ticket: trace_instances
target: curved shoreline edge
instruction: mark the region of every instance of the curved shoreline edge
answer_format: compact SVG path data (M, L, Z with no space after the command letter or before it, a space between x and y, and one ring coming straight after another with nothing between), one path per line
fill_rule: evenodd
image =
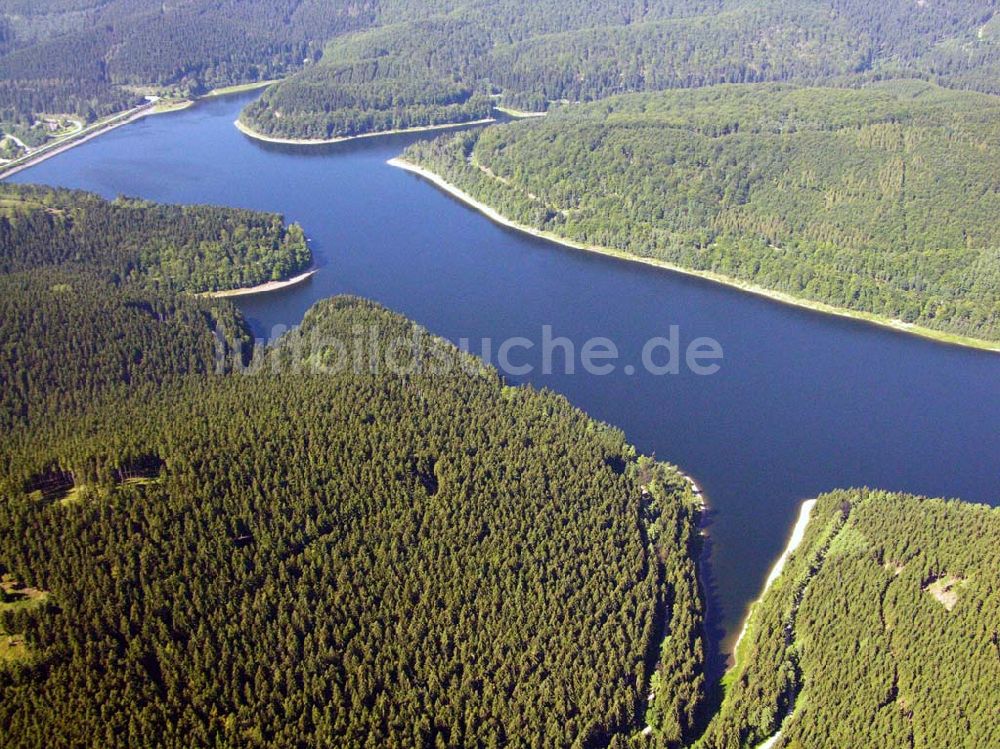
M14 166L4 170L4 165L0 165L0 182L6 178L117 128L135 121L144 117L181 111L190 107L203 100L242 93L268 87L282 79L273 79L212 89L205 94L177 100L162 100L112 115L103 123L96 123L72 134L65 139L48 145L38 152L14 161Z
M802 503L798 518L790 536L788 543L780 556L771 569L759 597L751 604L733 648L733 660L732 667L736 666L736 655L740 643L748 628L754 607L766 594L769 588L780 575L791 554L800 546L817 500L811 499ZM758 746L754 749L772 749L780 739L782 734L781 725L777 732Z
M238 119L233 124L240 132L249 137L259 141L278 144L310 146L315 145L328 145L384 136L416 133L452 129L470 126L492 124L496 122L493 117L470 121L379 131L349 136L343 136L327 139L306 139L284 138L269 136L254 130Z
M309 270L285 280L268 282L252 287L246 287L235 289L210 292L204 292L201 296L212 298L225 298L246 296L277 291L297 285L312 277L318 270L318 268L310 268Z
M113 116L106 122L92 125L72 134L65 139L45 146L39 151L28 155L21 160L14 160L8 168L0 164L0 182L7 178L122 126L126 125L148 116L180 111L194 104L194 100L188 100L179 103L159 106L155 104L145 106Z
M539 112L535 111L521 110L513 108L501 106L494 106L494 109L515 119L528 119L545 117L548 115L548 111L543 111Z
M242 84L234 84L229 86L217 87L198 97L198 99L206 99L237 94L266 88L283 80L282 78L276 78L260 81L250 82Z
M387 161L388 165L405 170L425 179L443 191L481 213L497 224L567 247L652 266L675 273L701 278L788 305L868 323L899 332L914 335L940 343L960 346L1000 354L1000 343L938 331L921 326L801 298L709 271L693 270L658 259L643 257L603 246L584 243L517 223L449 182L436 173L398 156Z
M750 606L744 618L739 634L734 643L732 651L733 666L736 662L736 655L739 645L747 631L754 607L758 602L762 600L773 583L777 580L790 556L800 545L811 517L811 513L817 502L816 498L802 502L798 517L785 548L770 570L767 578L759 595Z

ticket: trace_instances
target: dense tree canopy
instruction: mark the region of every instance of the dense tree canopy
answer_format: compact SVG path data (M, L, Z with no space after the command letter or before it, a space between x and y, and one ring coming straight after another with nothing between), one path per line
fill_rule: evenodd
M962 0L919 4L904 0L873 4L865 0L780 0L763 4L741 0L672 0L661 2L607 2L603 0L466 0L455 3L398 3L398 13L376 15L373 29L334 38L317 65L276 85L244 112L244 123L267 134L304 137L436 123L450 113L456 121L472 119L483 110L475 96L462 108L442 109L437 88L450 85L457 92L497 95L502 105L542 111L557 102L587 102L620 93L767 81L824 82L848 85L886 77L920 77L959 87L1000 94L1000 36L997 32L996 1Z
M118 286L87 272L56 269L39 269L0 277L0 431L84 411L100 398L117 398L128 392L156 392L150 385L159 385L181 375L196 373L211 374L220 365L231 368L249 345L249 336L244 321L230 304L127 285Z
M235 289L290 277L308 267L312 258L300 226L285 226L281 215L212 206L169 206L124 197L110 202L90 193L2 183L0 187L0 274L49 266L68 266L100 273L116 282L132 280L166 289L199 292Z
M507 386L495 371L376 304L348 297L322 301L276 345L251 351L246 323L230 302L197 295L289 277L312 262L302 229L273 214L205 206L170 206L45 188L0 185L0 742L4 747L607 746L745 749L776 735L774 749L983 747L1000 745L996 684L1000 682L1000 515L996 509L866 490L840 491L819 498L802 544L753 610L719 712L706 721L703 608L696 571L700 501L675 467L638 456L619 431L590 419L554 393ZM498 106L551 112L548 119L485 129L414 146L407 155L525 226L938 331L1000 341L1000 107L999 0L774 0L178 0L7 0L0 5L0 130L35 146L71 114L86 122L134 106L149 92L193 96L216 86L290 76L244 110L243 123L269 135L315 139L484 119ZM4 157L24 147L8 137Z
M936 749L940 747L984 747L1000 745L998 684L1000 673L1000 509L866 490L834 492L821 498L812 513L804 541L753 611L739 650L724 703L701 744L705 749L754 747L781 729L775 749L806 749L835 746L881 749Z
M75 113L90 119L126 108L140 100L135 86L195 95L215 86L271 79L309 63L320 54L322 43L337 34L369 26L377 5L349 0L188 0L167 4L152 0L62 0L58 2L5 2L0 10L0 121L42 113Z
M214 86L293 75L245 113L246 123L269 134L310 138L473 119L488 111L487 94L496 93L509 106L544 110L554 101L588 101L619 93L735 82L785 81L850 83L869 78L916 76L955 86L1000 94L1000 40L996 0L890 1L875 4L862 0L778 0L763 4L741 0L673 0L614 2L605 0L190 0L169 4L147 0L28 2L13 0L0 7L0 122L26 122L40 113L74 113L89 119L128 107L147 88L189 95Z
M106 201L83 193L13 187L5 192L0 298L0 723L4 747L99 744L103 746L583 746L619 742L639 728L650 687L674 744L692 734L703 690L702 608L695 571L698 501L675 468L636 456L620 432L591 420L553 393L510 387L481 362L371 302L341 297L316 305L298 328L248 361L243 322L231 303L181 293L139 257L150 235L182 253L225 230L254 229L260 214ZM263 216L266 230L281 234L281 221Z
M1000 103L988 95L948 91L922 82L893 82L856 90L789 87L784 85L714 87L690 91L622 96L591 105L562 108L543 120L510 124L414 145L405 154L518 222L574 240L715 273L808 299L982 339L1000 340L1000 192L996 164L1000 156Z
M0 567L49 595L43 606L4 617L0 628L23 636L30 655L0 671L0 716L8 746L44 746L56 734L70 744L98 739L103 746L497 745L546 746L599 743L635 726L665 625L677 628L677 654L667 644L664 655L680 663L699 636L700 608L692 567L695 503L687 484L673 469L637 459L619 432L592 422L554 394L506 387L493 372L422 332L417 339L420 357L452 356L464 366L451 373L330 370L312 341L350 340L358 328L375 331L379 347L414 333L411 324L366 302L337 299L312 309L301 329L265 356L257 374L189 378L161 390L159 401L125 399L43 427L10 454L0 512ZM678 685L680 722L698 698L697 681Z
M0 426L4 429L86 409L95 399L120 397L124 391L162 384L180 375L227 370L249 353L249 330L232 304L194 296L191 292L235 288L286 277L312 262L300 226L285 226L279 215L208 206L171 206L124 198L109 202L91 193L3 183L0 187L0 378Z
M340 297L316 305L298 328L247 361L240 318L228 302L183 297L140 280L112 283L99 257L0 277L4 430L0 439L0 718L5 747L99 743L103 746L304 746L308 745L569 746L751 747L781 728L781 747L867 746L890 747L987 746L997 741L993 690L1000 672L997 509L861 490L820 497L801 545L753 612L721 710L699 738L704 688L703 614L696 573L698 500L676 469L637 456L619 431L594 422L552 393L509 387L483 363L372 303ZM212 338L232 330L219 362Z

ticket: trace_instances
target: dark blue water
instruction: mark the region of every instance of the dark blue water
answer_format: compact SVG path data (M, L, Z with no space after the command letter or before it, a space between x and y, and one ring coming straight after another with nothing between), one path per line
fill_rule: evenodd
M260 144L242 135L231 125L247 96L209 101L183 112L149 118L117 130L19 174L15 180L83 188L109 196L125 193L162 201L214 203L278 211L305 227L321 270L302 287L239 302L260 336L278 325L294 325L317 299L348 292L376 299L451 340L524 336L539 342L543 324L580 345L595 335L615 340L624 359L612 376L532 374L522 379L557 390L593 416L621 427L639 450L679 464L702 484L710 498L714 619L731 635L785 542L801 500L833 488L863 485L997 504L1000 499L1000 359L998 355L942 345L860 323L785 306L710 283L553 245L498 227L416 177L384 164L415 138L389 137L327 147L291 147ZM625 362L637 363L642 346L650 337L666 335L671 325L679 326L682 345L699 336L713 336L725 350L720 372L712 376L624 374ZM513 358L538 364L538 349Z

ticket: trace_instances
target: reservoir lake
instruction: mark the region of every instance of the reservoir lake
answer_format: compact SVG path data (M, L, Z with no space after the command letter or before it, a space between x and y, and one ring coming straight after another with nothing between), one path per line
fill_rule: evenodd
M10 180L85 189L111 198L121 194L165 202L218 204L280 212L306 229L319 271L300 286L235 300L259 337L267 338L298 322L315 301L345 292L371 298L457 343L466 338L475 354L487 338L494 346L516 335L535 342L534 348L511 353L517 364L532 364L535 371L509 380L554 389L594 417L619 427L639 451L676 464L698 481L709 501L706 577L714 671L718 671L747 610L787 540L803 500L837 487L866 486L1000 504L1000 355L937 343L858 321L792 307L700 279L564 247L498 226L417 176L385 164L413 141L436 133L379 137L324 146L286 146L253 141L232 126L241 108L258 93L203 100L187 110L143 118L17 174ZM699 336L715 339L724 351L717 374L700 376L682 366L679 374L653 375L640 364L645 342L668 333L676 325L682 349ZM587 374L579 365L579 349L594 336L611 339L621 354L615 373ZM576 373L566 374L557 350L555 374L541 372L542 326L577 347Z

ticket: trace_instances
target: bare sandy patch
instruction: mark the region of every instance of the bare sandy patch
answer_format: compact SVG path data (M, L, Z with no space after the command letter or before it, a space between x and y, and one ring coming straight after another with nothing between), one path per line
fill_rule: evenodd
M935 598L947 611L951 612L957 604L959 596L958 589L966 583L965 579L950 575L945 575L924 586L923 590Z

